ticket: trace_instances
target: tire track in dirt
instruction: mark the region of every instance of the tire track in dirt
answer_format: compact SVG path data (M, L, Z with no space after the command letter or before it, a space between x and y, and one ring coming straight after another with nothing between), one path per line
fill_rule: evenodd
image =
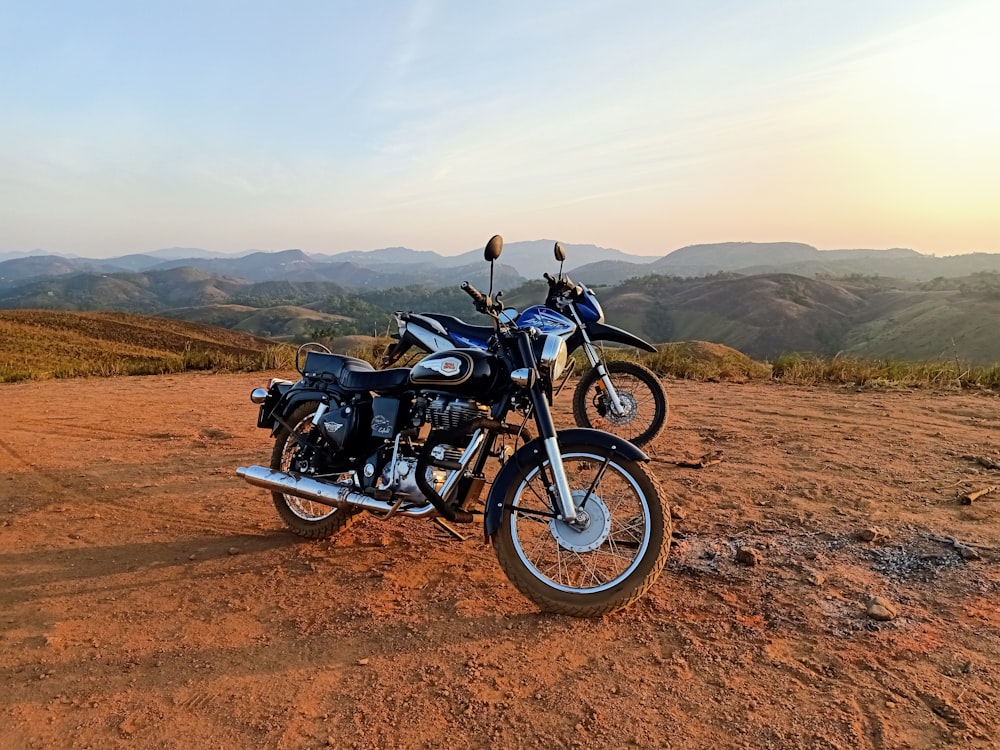
M11 442L0 437L0 451L11 459L10 467L15 475L27 473L30 477L32 487L43 490L47 496L55 498L62 498L64 490L63 483L51 475L43 467L27 458L19 451L14 448ZM7 469L4 461L0 461L0 471ZM19 492L19 504L24 502ZM23 471L26 467L27 472Z

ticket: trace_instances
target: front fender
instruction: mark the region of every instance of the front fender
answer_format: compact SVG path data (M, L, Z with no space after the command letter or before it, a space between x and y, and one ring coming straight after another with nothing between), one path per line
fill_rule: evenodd
M497 474L485 504L484 531L486 538L491 538L499 528L504 505L511 486L520 469L545 454L544 442L542 438L536 438L523 446L506 462ZM648 462L649 458L644 452L630 442L606 432L585 428L572 428L557 431L557 440L560 447L583 444L592 446L597 454L605 457L616 455L628 460Z
M597 340L609 341L623 344L631 346L651 352L657 351L655 347L639 337L629 332L614 326L593 322L584 323L588 336L592 341Z

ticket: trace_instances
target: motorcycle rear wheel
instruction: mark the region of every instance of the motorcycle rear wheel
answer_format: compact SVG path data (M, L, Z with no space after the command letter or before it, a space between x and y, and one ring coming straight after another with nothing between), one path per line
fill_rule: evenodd
M298 536L315 540L326 539L348 527L360 510L342 510L301 498L274 491L272 497L277 511L288 528ZM293 436L307 434L314 429L312 419L318 407L318 402L307 402L294 409L285 421L293 430L280 426L276 434L270 465L271 470L286 472L304 473L301 466L296 465L298 446Z
M650 370L641 364L625 361L613 360L605 363L605 369L626 411L620 416L615 416L597 369L591 369L581 377L574 392L573 403L574 418L577 425L609 432L638 446L644 445L656 438L665 426L668 414L668 402L661 380Z
M636 462L613 456L608 462L589 444L561 446L563 462L573 496L588 517L589 525L577 529L556 518L547 489L551 482L548 459L541 453L535 460L525 463L511 483L494 545L499 564L515 587L544 611L580 617L595 617L627 607L644 594L662 572L669 550L671 527L669 510L663 505L655 480Z

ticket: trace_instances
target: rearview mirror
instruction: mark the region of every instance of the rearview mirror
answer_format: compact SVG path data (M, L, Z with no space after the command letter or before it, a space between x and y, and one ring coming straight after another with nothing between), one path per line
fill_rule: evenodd
M562 262L565 260L566 254L560 242L556 242L554 246L554 256L557 261Z
M499 235L494 235L489 241L485 247L484 252L484 259L488 262L492 262L496 260L500 257L503 245L503 238Z

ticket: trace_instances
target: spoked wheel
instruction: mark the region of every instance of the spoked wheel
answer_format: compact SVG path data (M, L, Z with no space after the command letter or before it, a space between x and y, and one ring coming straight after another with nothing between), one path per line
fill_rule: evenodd
M605 363L607 374L617 394L623 409L622 413L615 413L612 401L596 369L591 369L581 377L574 393L573 409L576 425L609 432L638 446L650 442L663 430L668 414L667 398L660 379L649 369L637 363L622 361L610 361Z
M347 527L359 511L343 510L280 492L272 492L272 498L279 514L292 532L300 536L311 539L325 539ZM296 408L285 422L293 427L291 432L282 425L276 434L270 466L271 470L301 474L313 473L313 465L309 450L295 440L294 435L306 435L313 429L312 419L319 405L314 402L308 402Z
M662 571L669 550L670 518L653 480L639 463L616 457L607 459L586 444L561 446L563 462L575 503L583 512L583 522L573 525L558 519L547 489L553 483L547 458L539 452L537 460L525 463L511 483L495 542L496 556L509 579L520 591L545 611L584 617L594 617L626 607L646 592Z

